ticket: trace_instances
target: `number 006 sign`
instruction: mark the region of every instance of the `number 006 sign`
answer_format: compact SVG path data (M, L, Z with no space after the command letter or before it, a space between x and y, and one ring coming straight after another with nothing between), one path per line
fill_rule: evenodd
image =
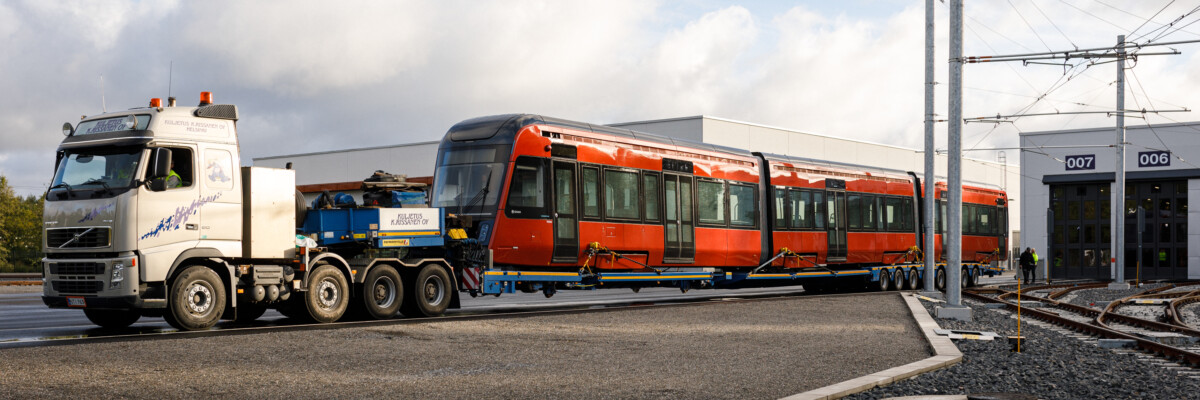
M1070 171L1075 170L1095 170L1095 154L1090 154L1088 155L1082 155L1066 156L1065 158L1066 170Z
M1169 151L1153 151L1149 152L1138 152L1138 167L1157 167L1170 166L1171 157Z

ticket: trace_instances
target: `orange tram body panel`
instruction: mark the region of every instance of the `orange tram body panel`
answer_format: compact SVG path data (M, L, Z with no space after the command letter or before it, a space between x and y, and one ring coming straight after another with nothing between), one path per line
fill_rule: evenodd
M621 286L638 282L681 286L743 282L756 278L842 277L861 276L869 282L894 272L919 276L923 246L921 209L922 183L916 174L746 151L639 132L526 114L485 117L464 121L451 128L440 145L430 204L471 220L469 233L490 256L476 264L495 287L481 289L486 293L538 287L547 290L563 286L591 287L588 282ZM1003 259L1007 245L1007 197L1001 190L964 186L962 261L976 268ZM943 262L945 182L936 185L938 205L934 257Z

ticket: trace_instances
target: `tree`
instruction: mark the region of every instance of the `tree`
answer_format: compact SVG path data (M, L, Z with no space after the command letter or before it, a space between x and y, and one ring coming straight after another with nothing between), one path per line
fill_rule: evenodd
M6 177L0 176L0 271L7 272L17 271L26 272L37 271L40 266L42 235L41 222L44 198L40 196L16 196Z

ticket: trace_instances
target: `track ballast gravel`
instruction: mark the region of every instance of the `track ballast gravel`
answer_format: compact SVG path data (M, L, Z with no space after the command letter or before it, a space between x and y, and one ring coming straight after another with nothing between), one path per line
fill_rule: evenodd
M446 322L167 340L125 342L0 350L0 398L331 398L663 398L780 398L930 357L928 346L898 294L803 297L773 301L735 302L506 319Z
M1134 354L1108 350L1051 330L1024 324L1021 333L1027 338L1021 353L1012 353L1006 341L983 341L959 340L954 342L963 353L963 361L953 366L848 397L852 399L869 399L921 395L964 395L976 393L1017 393L1034 395L1041 399L1172 399L1195 398L1200 394L1200 380L1185 377L1138 359ZM968 322L938 319L937 323L944 329L993 331L1003 336L1016 335L1017 321L1009 312L983 308L979 303L965 301L972 309L974 321ZM933 304L923 303L932 314Z

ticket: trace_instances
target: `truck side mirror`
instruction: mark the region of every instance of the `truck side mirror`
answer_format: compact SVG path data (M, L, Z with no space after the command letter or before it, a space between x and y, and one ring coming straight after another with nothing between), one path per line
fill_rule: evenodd
M149 181L149 187L151 191L162 191L166 189L166 178L169 174L171 165L172 154L170 149L162 148L154 148L152 155L153 162Z
M155 148L153 154L154 161L151 178L162 178L169 175L172 155L170 149L162 148Z

